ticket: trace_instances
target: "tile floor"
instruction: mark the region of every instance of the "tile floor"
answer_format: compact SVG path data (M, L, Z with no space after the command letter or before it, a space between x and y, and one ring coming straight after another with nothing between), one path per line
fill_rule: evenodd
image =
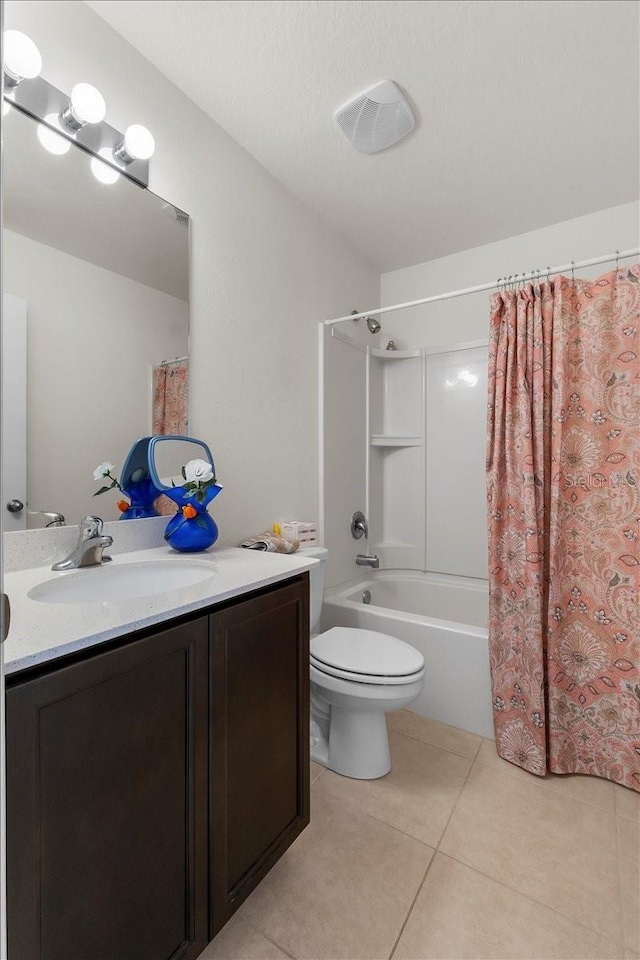
M640 897L640 795L603 780L578 776L538 779L498 758L492 742L403 710L388 716L393 771L377 782L348 780L312 764L312 823L201 956L201 960L321 960L463 958L558 960L640 959L639 915Z

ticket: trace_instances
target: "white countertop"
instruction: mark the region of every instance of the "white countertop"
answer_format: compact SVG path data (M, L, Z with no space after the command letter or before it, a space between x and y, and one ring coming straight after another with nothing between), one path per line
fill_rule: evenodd
M189 587L124 602L76 604L48 603L30 599L27 594L37 584L71 574L53 572L47 565L4 574L4 589L10 600L11 610L10 630L4 645L5 674L11 674L123 635L163 622L283 580L310 569L319 561L300 554L282 555L237 548L212 549L198 554L180 554L166 546L115 555L109 567L147 560L170 559L190 563L195 559L211 564L212 577ZM95 568L86 568L87 575L96 576L100 571ZM76 575L85 571L72 571Z

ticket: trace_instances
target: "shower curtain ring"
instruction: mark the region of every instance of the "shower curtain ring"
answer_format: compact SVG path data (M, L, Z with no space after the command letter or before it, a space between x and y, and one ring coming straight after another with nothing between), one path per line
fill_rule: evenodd
M616 272L618 272L619 268L619 250L617 249L615 250L616 258Z
M571 260L571 265L572 281L575 281L575 261Z
M550 268L551 267L547 266L547 273L546 271L547 281L551 280L550 279Z

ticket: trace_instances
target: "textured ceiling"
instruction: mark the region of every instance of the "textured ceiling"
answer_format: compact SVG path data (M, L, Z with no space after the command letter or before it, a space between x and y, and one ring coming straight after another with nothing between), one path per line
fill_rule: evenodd
M430 259L635 199L638 195L638 139L639 93L638 4L632 0L243 0L88 0L88 4L237 140L295 195L346 236L382 271ZM333 111L362 88L391 77L408 92L419 118L416 131L397 146L373 156L357 154L333 124Z

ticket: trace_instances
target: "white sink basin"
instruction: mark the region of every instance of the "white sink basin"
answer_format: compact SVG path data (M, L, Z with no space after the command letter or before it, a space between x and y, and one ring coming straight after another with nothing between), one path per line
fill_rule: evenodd
M75 572L63 572L54 577L35 586L27 593L30 599L46 603L68 604L115 603L172 592L196 585L215 576L215 566L210 561L161 559L132 563L110 564L82 569Z

